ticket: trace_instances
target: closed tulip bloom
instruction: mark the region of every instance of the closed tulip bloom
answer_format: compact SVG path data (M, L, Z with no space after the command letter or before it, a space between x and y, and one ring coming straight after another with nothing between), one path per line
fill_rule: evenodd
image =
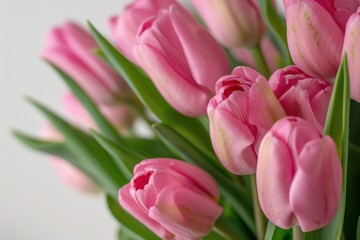
M226 169L235 174L239 175L256 173L257 155L259 145L262 138L270 127L279 119L285 116L285 113L264 77L251 68L245 67L236 67L231 75L220 78L216 85L216 95L210 100L207 111L210 123L210 132L212 144L219 159Z
M334 0L330 1L316 0L285 0L287 32L287 39L290 52L295 64L305 72L312 76L332 81L335 76L341 60L341 56L344 37L344 25L347 21L338 15L342 12L335 9Z
M325 226L332 220L337 210L341 196L342 176L342 171L338 155L334 141L328 136L323 137L320 132L309 123L302 119L294 117L287 117L277 122L264 137L260 145L258 163L256 174L257 180L257 186L260 205L264 213L270 221L279 226L286 229L296 226L300 226L302 231L306 232L315 230Z
M254 45L260 41L264 33L265 29L260 13L255 1L251 0L205 0L192 0L193 4L217 40L225 46L230 47L241 47Z
M162 159L158 158L145 160L138 164L134 170L134 176L129 184L122 187L119 192L119 201L121 206L146 226L163 239L199 239L208 234L211 230L214 223L221 213L222 209L217 203L219 199L219 190L213 178L205 171L197 167L185 162L173 159Z
M302 70L295 66L290 66L280 69L273 73L269 80L270 85L285 111L288 116L295 116L300 117L317 127L320 132L323 132L328 108L332 92L333 86L325 80L314 78L303 72Z
M348 65L349 72L350 78L350 89L351 97L358 102L360 102L360 7L359 10L351 16L347 24L345 36L344 47L343 51L347 53Z
M56 169L61 179L70 186L77 190L81 192L88 193L98 193L101 191L98 187L89 177L76 167L71 164L65 160L55 156L50 156L50 160L52 164ZM51 141L62 141L63 139L62 135L54 128L50 124L46 124L43 129L43 134L42 132L43 137Z
M136 38L139 28L143 22L150 18L157 16L160 12L167 9L173 5L180 6L175 0L135 0L126 7L123 13L117 16L111 17L109 21L109 26L115 43L122 53L129 59L134 62L137 62L133 54L133 49L136 42Z
M118 75L108 66L99 59L93 52L98 47L95 41L88 32L76 24L71 22L67 22L62 25L54 28L49 32L46 38L44 47L41 54L44 59L50 62L68 74L97 102L109 104L115 102L119 99L129 95L129 90L122 78Z
M201 26L196 21L192 15L182 8L172 6L167 11L163 11L159 16L144 22L138 36L137 44L135 51L139 64L150 77L161 94L176 110L188 116L194 117L206 114L206 107L209 100L214 94L215 88L215 84L218 78L228 73L229 67L228 59L224 51L212 36Z

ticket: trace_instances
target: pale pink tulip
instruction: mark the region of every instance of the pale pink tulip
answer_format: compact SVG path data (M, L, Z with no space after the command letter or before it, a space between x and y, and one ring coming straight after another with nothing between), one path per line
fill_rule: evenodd
M314 78L305 73L296 66L289 66L282 69L280 69L273 73L269 80L270 85L285 111L288 116L295 116L303 118L314 125L321 133L324 127L329 104L333 87L325 80Z
M275 46L271 41L269 38L265 37L261 40L260 45L261 49L264 55L264 56L266 63L270 69L271 73L278 69L278 62L281 57L280 53L279 52ZM232 52L233 56L241 62L253 68L257 67L256 66L256 63L249 49L250 48L243 47L245 48L236 48L232 50Z
M65 182L70 186L79 191L87 193L97 193L101 191L96 184L85 174L80 170L65 160L55 156L51 156L50 160L53 165L56 169L61 179ZM53 141L62 141L63 139L62 135L54 128L50 124L46 124L43 129L42 136L48 140Z
M160 12L167 9L173 5L179 6L176 1L172 0L135 0L126 7L123 13L118 16L114 16L109 19L109 27L116 45L125 56L132 61L135 62L137 61L133 55L133 49L136 43L136 37L140 27L142 23L150 18L157 16Z
M129 95L129 90L122 78L118 75L107 65L95 55L93 51L99 48L91 35L78 25L72 22L67 22L62 25L54 28L49 32L46 38L44 47L41 54L44 59L50 62L72 77L96 102L107 104L117 102L119 98L123 98Z
M149 159L143 161L134 168L134 176L129 184L122 187L119 192L119 202L123 208L163 239L199 239L208 234L211 230L214 223L221 213L222 209L217 203L219 199L219 191L215 181L208 173L197 167L185 162L173 159Z
M141 30L139 32L137 45L134 52L140 65L143 69L150 77L161 94L176 110L188 116L194 117L206 114L206 107L209 100L214 94L215 88L215 84L218 78L228 73L229 67L229 63L226 54L213 37L201 26L196 21L192 15L182 8L173 6L166 11L161 12L158 16L150 19L143 23Z
M334 141L328 136L323 137L320 132L309 123L302 119L294 117L287 117L277 122L269 131L262 140L259 150L257 172L256 170L258 192L260 205L264 213L270 221L279 226L286 229L296 226L300 226L302 231L306 232L318 229L328 224L333 218L337 210L340 200L342 185L342 171L338 155Z
M347 19L341 13L340 9L335 9L334 0L324 1L326 0L285 0L287 32L287 39L290 52L295 64L305 72L312 76L332 81L335 76L340 63L344 37L344 27Z
M260 41L265 31L265 27L263 22L257 4L252 0L205 0L192 0L193 4L209 28L216 39L226 47L242 47L254 45Z
M343 51L347 53L348 65L349 72L350 76L350 91L352 99L356 100L356 101L360 102L360 7L358 11L351 16L347 24L344 43L344 47Z
M256 169L258 148L261 140L268 129L279 119L285 116L285 113L265 78L254 70L247 67L236 67L231 75L220 78L216 85L216 95L210 101L208 107L208 115L210 123L210 132L212 144L219 159L226 169L233 173L238 175L255 173Z

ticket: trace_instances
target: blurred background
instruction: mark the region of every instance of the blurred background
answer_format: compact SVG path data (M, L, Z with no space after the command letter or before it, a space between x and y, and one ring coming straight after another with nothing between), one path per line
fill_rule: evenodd
M39 57L46 32L55 25L61 23L66 19L72 19L84 24L87 19L91 20L95 26L104 33L108 33L107 20L110 15L117 14L129 0L30 0L0 0L0 107L1 111L0 116L0 240L56 240L73 239L100 240L115 239L117 225L108 212L103 195L88 196L78 192L61 181L56 171L46 156L29 150L16 141L11 135L11 129L19 129L32 134L38 135L45 120L40 114L24 100L24 96L32 96L54 109L60 110L60 95L66 88L57 76Z

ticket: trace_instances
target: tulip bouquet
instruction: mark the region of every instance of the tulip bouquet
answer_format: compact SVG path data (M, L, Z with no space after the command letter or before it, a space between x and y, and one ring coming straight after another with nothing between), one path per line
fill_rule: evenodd
M41 56L60 75L71 91L64 95L63 102L68 118L62 117L34 99L28 99L48 120L41 138L15 131L15 136L27 146L52 155L51 160L64 180L81 191L104 194L112 214L119 223L119 239L275 239L318 239L323 240L360 239L360 197L358 185L360 181L360 49L360 2L356 0L286 0L277 2L268 0L192 0L192 7L187 8L174 0L133 0L122 13L109 19L111 40L107 40L89 21L89 32L76 23L68 22L51 30L46 39ZM138 131L139 125L151 132L146 136Z

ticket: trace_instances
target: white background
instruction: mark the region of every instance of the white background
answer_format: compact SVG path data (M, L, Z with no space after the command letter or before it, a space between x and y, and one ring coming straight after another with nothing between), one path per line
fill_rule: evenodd
M58 177L56 172L45 156L29 150L14 140L10 133L11 129L20 129L37 135L45 119L24 100L24 96L32 96L55 109L60 109L60 95L66 89L60 80L39 57L45 34L51 27L62 22L66 19L74 19L84 23L86 19L90 19L102 32L107 32L106 19L111 15L120 12L127 0L0 0L0 151L0 240L115 240L116 224L107 210L103 196L90 196L82 194L64 184Z

